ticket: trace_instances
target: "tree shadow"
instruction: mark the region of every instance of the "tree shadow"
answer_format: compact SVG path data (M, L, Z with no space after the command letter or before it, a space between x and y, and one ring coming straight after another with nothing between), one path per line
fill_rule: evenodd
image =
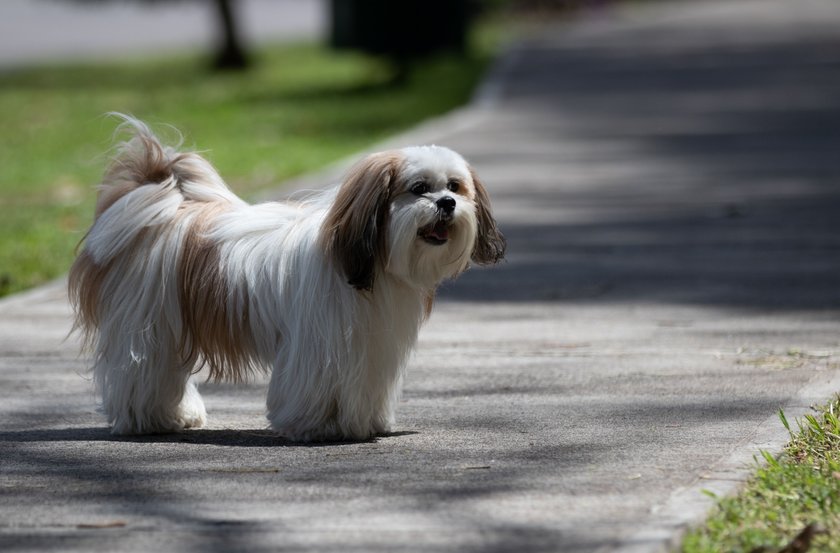
M456 301L645 302L776 310L815 310L840 308L840 68L840 39L823 35L774 40L766 37L754 44L731 46L693 41L679 48L680 39L669 35L650 39L622 35L613 43L607 38L566 48L525 47L506 84L505 102L481 129L494 137L495 147L463 145L465 152L486 179L492 200L502 206L501 227L508 239L508 262L486 270L473 270L442 289L440 297Z

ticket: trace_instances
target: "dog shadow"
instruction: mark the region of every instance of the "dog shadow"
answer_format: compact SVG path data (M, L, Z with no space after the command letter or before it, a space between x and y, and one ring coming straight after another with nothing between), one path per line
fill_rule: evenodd
M375 443L383 439L414 435L419 433L414 431L400 431L379 435L366 440L347 440L316 442L295 442L280 436L267 429L244 430L240 429L192 429L176 433L121 436L111 434L107 427L73 427L75 428L16 430L0 431L0 443L51 442L103 442L151 444L179 443L233 447L301 447L306 448L331 447L364 443Z

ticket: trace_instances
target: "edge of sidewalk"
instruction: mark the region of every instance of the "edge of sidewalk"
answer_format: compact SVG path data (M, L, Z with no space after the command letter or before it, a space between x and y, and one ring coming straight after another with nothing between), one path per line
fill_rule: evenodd
M711 492L718 497L730 496L736 493L754 473L756 468L766 463L760 453L763 449L776 457L790 440L790 435L781 422L777 412L758 423L751 434L745 436L729 456L720 459L686 486L673 491L667 500L651 509L647 520L641 528L620 542L615 549L629 553L666 553L678 551L687 532L707 519L717 501L703 492ZM791 422L813 412L813 407L829 399L833 390L840 390L840 370L825 370L816 373L785 405L779 405Z
M17 292L0 298L0 316L7 312L26 305L47 302L62 297L66 297L67 276L64 275L35 287Z

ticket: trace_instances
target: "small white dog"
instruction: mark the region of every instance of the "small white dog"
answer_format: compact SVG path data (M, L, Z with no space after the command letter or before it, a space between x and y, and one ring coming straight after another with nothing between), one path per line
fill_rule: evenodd
M205 424L206 410L191 375L206 365L211 379L241 381L257 370L272 370L267 400L268 417L274 430L292 440L366 439L390 431L404 364L430 311L438 283L465 270L471 262L490 265L504 257L505 242L492 217L487 194L470 166L454 151L433 145L372 154L356 165L340 186L298 203L247 204L231 192L211 165L202 157L163 146L143 123L122 115L134 137L121 144L98 192L95 221L70 272L69 289L79 327L94 353L94 379L114 434L166 433Z

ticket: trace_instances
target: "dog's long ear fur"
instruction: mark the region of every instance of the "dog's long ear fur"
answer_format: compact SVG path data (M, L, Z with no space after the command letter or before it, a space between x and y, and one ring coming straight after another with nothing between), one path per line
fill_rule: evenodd
M397 152L386 152L371 155L353 167L339 189L335 201L327 215L322 230L322 241L327 252L344 272L350 284L360 290L372 290L378 262L386 260L386 237L392 185L397 177L402 158Z
M506 247L506 240L498 228L491 212L489 197L483 185L474 170L470 168L471 177L473 181L475 192L476 214L478 225L475 244L472 256L472 261L479 265L494 264L504 258Z

